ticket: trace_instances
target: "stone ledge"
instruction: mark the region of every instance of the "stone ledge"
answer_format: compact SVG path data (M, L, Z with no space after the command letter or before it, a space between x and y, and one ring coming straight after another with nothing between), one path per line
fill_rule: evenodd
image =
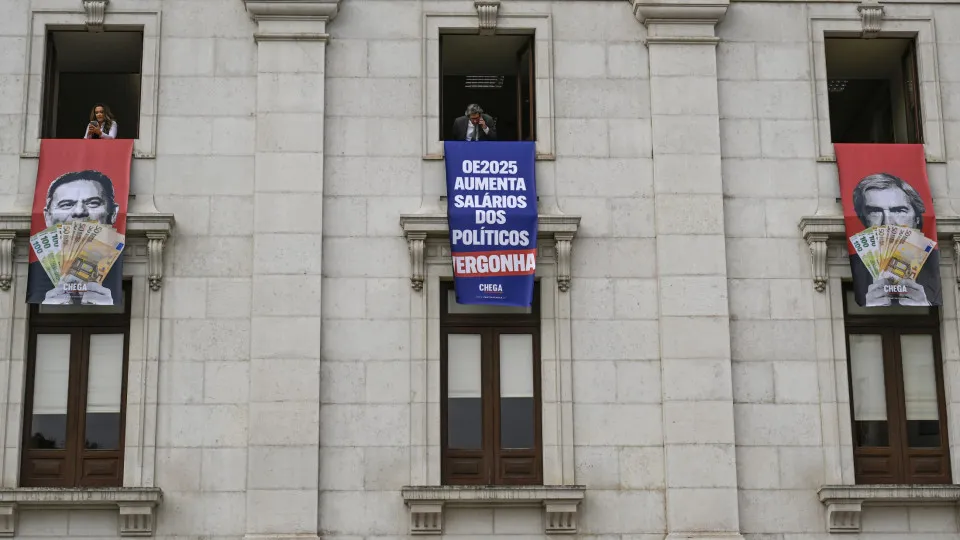
M117 508L119 512L119 528L120 536L129 537L152 536L154 531L155 509L162 501L162 491L158 488L0 488L0 537L13 537L16 533L16 511L22 508L33 509L70 509Z
M824 292L829 277L827 267L828 244L844 244L845 250L847 240L845 230L844 217L836 215L827 215L823 216L808 216L802 217L798 225L802 237L807 244L811 253L812 272L815 289L819 292ZM954 216L938 216L936 220L937 224L937 238L941 246L946 242L954 248L954 262L957 278L958 286L960 286L960 217Z
M861 529L861 515L863 506L889 506L893 505L904 506L932 506L957 505L960 501L960 485L853 485L851 486L823 486L818 491L818 497L826 507L826 517L828 530L832 533L859 533Z
M408 242L408 247L411 259L411 287L418 292L422 291L425 277L425 243L427 239L449 239L449 229L447 214L405 214L400 216L400 225ZM562 292L568 292L571 285L571 261L572 241L579 228L581 217L576 215L554 214L538 214L538 239L548 238L554 240L557 257L557 287Z
M130 239L146 239L148 260L148 278L151 290L159 291L162 285L163 273L163 255L166 242L171 235L175 225L175 218L173 214L165 213L128 213L126 237ZM14 241L17 237L28 238L30 233L31 214L27 213L0 213L0 290L10 290L13 278L14 248Z
M442 535L443 520L441 516L446 506L480 508L503 507L544 507L544 534L577 534L578 508L585 496L585 486L406 486L400 491L410 514L410 535Z

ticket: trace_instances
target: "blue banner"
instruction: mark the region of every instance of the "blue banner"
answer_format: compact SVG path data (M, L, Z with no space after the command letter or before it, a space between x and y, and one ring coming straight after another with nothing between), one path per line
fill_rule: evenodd
M536 259L538 214L535 175L535 142L470 142L446 141L445 155L448 207L448 217L457 302L461 304L483 304L526 307L532 304Z

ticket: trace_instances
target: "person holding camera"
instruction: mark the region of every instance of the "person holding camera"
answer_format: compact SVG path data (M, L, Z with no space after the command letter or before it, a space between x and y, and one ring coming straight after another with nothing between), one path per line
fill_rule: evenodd
M91 111L90 116L90 121L83 139L115 139L117 135L117 124L108 106L97 103Z
M469 104L464 115L456 119L453 126L453 140L460 141L493 141L497 140L497 135L493 119L488 115L484 113L482 108L476 104Z

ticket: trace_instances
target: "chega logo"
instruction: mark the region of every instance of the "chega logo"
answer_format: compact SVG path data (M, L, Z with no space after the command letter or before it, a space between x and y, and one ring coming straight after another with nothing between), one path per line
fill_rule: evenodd
M494 293L503 293L503 288L501 284L479 284L479 292Z

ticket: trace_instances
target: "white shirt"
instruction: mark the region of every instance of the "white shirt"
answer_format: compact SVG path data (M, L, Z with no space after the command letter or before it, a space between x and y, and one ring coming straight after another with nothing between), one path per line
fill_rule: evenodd
M475 124L468 119L468 127L467 132L466 141L473 141L473 137L475 129L479 126L479 124ZM489 134L489 125L484 128L484 133Z
M100 136L101 139L115 139L117 134L117 122L113 121L110 129L108 133L102 133ZM83 139L90 139L92 134L88 131L86 131ZM102 130L102 122L100 126Z

